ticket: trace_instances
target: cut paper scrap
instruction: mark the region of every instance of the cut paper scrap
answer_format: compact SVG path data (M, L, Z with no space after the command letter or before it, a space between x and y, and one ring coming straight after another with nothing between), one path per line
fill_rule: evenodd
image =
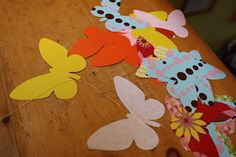
M70 54L78 54L85 58L87 58L91 56L93 56L91 61L90 64L94 66L106 66L115 64L120 62L123 61L123 60L132 65L137 66L140 64L140 60L138 56L137 55L137 50L136 46L131 46L129 40L125 37L120 34L121 33L116 33L107 31L103 32L99 28L95 27L88 27L84 32L85 37L78 40L74 45L70 52Z
M122 0L102 0L101 4L102 4L101 6L97 6L93 7L91 11L92 15L93 15L100 18L100 21L106 21L105 24L105 26L109 31L114 32L119 32L123 30L130 30L138 28L144 28L149 27L149 24L146 22L142 20L137 19L129 16L122 16L119 12L121 1Z
M166 52L166 58L162 60L154 60L150 58L144 59L142 63L146 68L146 75L151 78L156 78L163 82L167 82L167 89L169 94L174 97L180 100L188 112L195 111L197 103L198 97L202 101L207 105L213 105L214 98L213 97L211 86L208 79L213 80L223 79L227 75L220 70L215 67L210 65L203 61L198 51L194 50L188 53L184 52L179 53L177 50L174 50Z
M184 38L188 36L188 31L187 29L182 26L184 26L186 25L186 21L183 12L179 10L175 10L170 13L169 12L168 18L166 21L158 18L151 14L138 10L134 10L134 14L135 14L137 18L148 22L151 26L152 27L154 27L161 32L163 32L163 28L164 30L168 30L172 32L178 36ZM171 32L170 35L168 36L171 36Z
M216 134L217 133L219 138L217 138L225 143L223 144L225 144L228 151L230 155L230 157L235 157L236 155L236 151L234 147L230 138L225 134L221 132L216 130Z
M220 137L218 133L224 134L226 136L224 133L220 132L217 128L218 123L226 123L234 117L223 114L225 110L235 110L226 103L219 102L215 101L213 106L204 105L199 99L196 112L187 112L181 103L181 102L172 97L167 97L165 101L169 112L172 118L171 123L171 128L176 134L180 139L184 145L184 148L189 151L192 151L194 155L201 155L219 157L230 157L230 152L227 146L223 140L219 140Z
M77 92L77 85L74 80L81 79L79 75L70 72L78 72L82 70L86 67L86 63L85 59L80 56L75 54L68 57L67 56L68 51L64 47L53 41L45 38L42 38L39 43L39 47L40 53L42 57L52 68L49 69L50 73L49 73L35 77L21 84L17 87L10 93L10 97L14 99L21 100L27 100L40 99L48 97L54 91L56 96L61 99L69 99L73 97Z
M117 76L114 79L116 91L118 96L130 113L128 114L126 119L119 120L111 123L99 129L92 135L90 137L87 142L89 148L92 149L98 150L117 151L124 150L130 147L134 140L136 144L140 149L147 150L152 150L157 146L159 142L159 138L156 133L150 126L156 127L160 127L160 124L152 120L160 119L164 115L165 109L163 105L158 101L154 99L149 99L145 100L145 96L142 90L129 81L121 77Z
M234 97L223 95L214 95L214 99L217 101L231 103L232 108L233 107L236 107L236 105L233 103L236 103L236 99Z
M151 78L147 76L147 66L146 68L145 64L142 63L138 69L135 74L137 77L144 78ZM154 57L150 57L150 60L153 60L153 62L158 59Z

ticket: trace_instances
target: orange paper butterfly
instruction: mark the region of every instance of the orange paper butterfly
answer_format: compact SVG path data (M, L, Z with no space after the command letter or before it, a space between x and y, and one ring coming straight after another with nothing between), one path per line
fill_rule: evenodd
M103 32L99 28L95 27L88 27L84 32L85 37L78 40L72 48L70 52L70 54L74 54L75 53L80 55L85 58L87 58L91 56L93 56L92 60L91 60L90 64L94 66L106 66L115 64L120 62L124 60L125 61L129 64L130 64L137 67L140 63L140 60L137 54L137 50L136 46L131 46L130 41L120 33L107 31L107 30Z

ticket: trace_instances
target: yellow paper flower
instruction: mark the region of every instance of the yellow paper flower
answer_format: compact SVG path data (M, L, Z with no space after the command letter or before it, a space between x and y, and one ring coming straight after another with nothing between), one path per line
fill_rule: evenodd
M202 117L203 113L191 113L187 112L184 108L181 108L181 112L180 110L178 116L173 116L171 122L171 128L172 130L176 130L176 135L179 137L183 136L183 134L186 139L190 140L191 136L197 140L198 141L200 141L198 133L199 134L206 134L205 130L201 127L206 125L206 123L200 119Z

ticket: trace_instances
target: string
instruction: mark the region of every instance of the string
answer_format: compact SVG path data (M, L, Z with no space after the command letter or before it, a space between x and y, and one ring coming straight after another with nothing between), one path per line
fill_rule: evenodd
M4 116L0 118L0 121L2 121L7 118L14 114L18 111L22 109L32 102L33 100L37 99L37 98L51 90L60 85L71 81L75 81L73 80L67 80L65 81L64 81L55 85L41 93L35 97L31 99L25 103L11 111L11 112L8 113ZM112 102L115 104L121 109L126 112L121 106L119 103L118 103L112 98L106 94L101 90L95 86L85 81L81 80L76 80L87 85L91 87L97 91L98 92L105 96L107 98Z
M93 88L100 93L110 100L112 102L115 104L121 109L126 112L121 106L121 105L112 98L103 92L103 91L99 89L95 86L85 81L81 80L76 80L83 83Z

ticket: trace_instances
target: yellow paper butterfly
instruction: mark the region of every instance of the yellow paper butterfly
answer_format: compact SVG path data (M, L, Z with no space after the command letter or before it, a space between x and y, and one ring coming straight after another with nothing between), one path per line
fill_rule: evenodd
M54 91L56 96L61 99L69 99L73 97L77 92L77 85L75 80L81 79L79 75L70 73L71 72L77 72L82 70L86 68L86 63L85 59L80 56L75 54L68 56L67 55L68 52L66 48L55 42L46 38L42 38L39 43L39 49L42 57L52 68L49 69L50 73L49 73L35 77L21 84L17 87L10 93L10 97L14 99L21 100L25 100L40 99L48 97Z

